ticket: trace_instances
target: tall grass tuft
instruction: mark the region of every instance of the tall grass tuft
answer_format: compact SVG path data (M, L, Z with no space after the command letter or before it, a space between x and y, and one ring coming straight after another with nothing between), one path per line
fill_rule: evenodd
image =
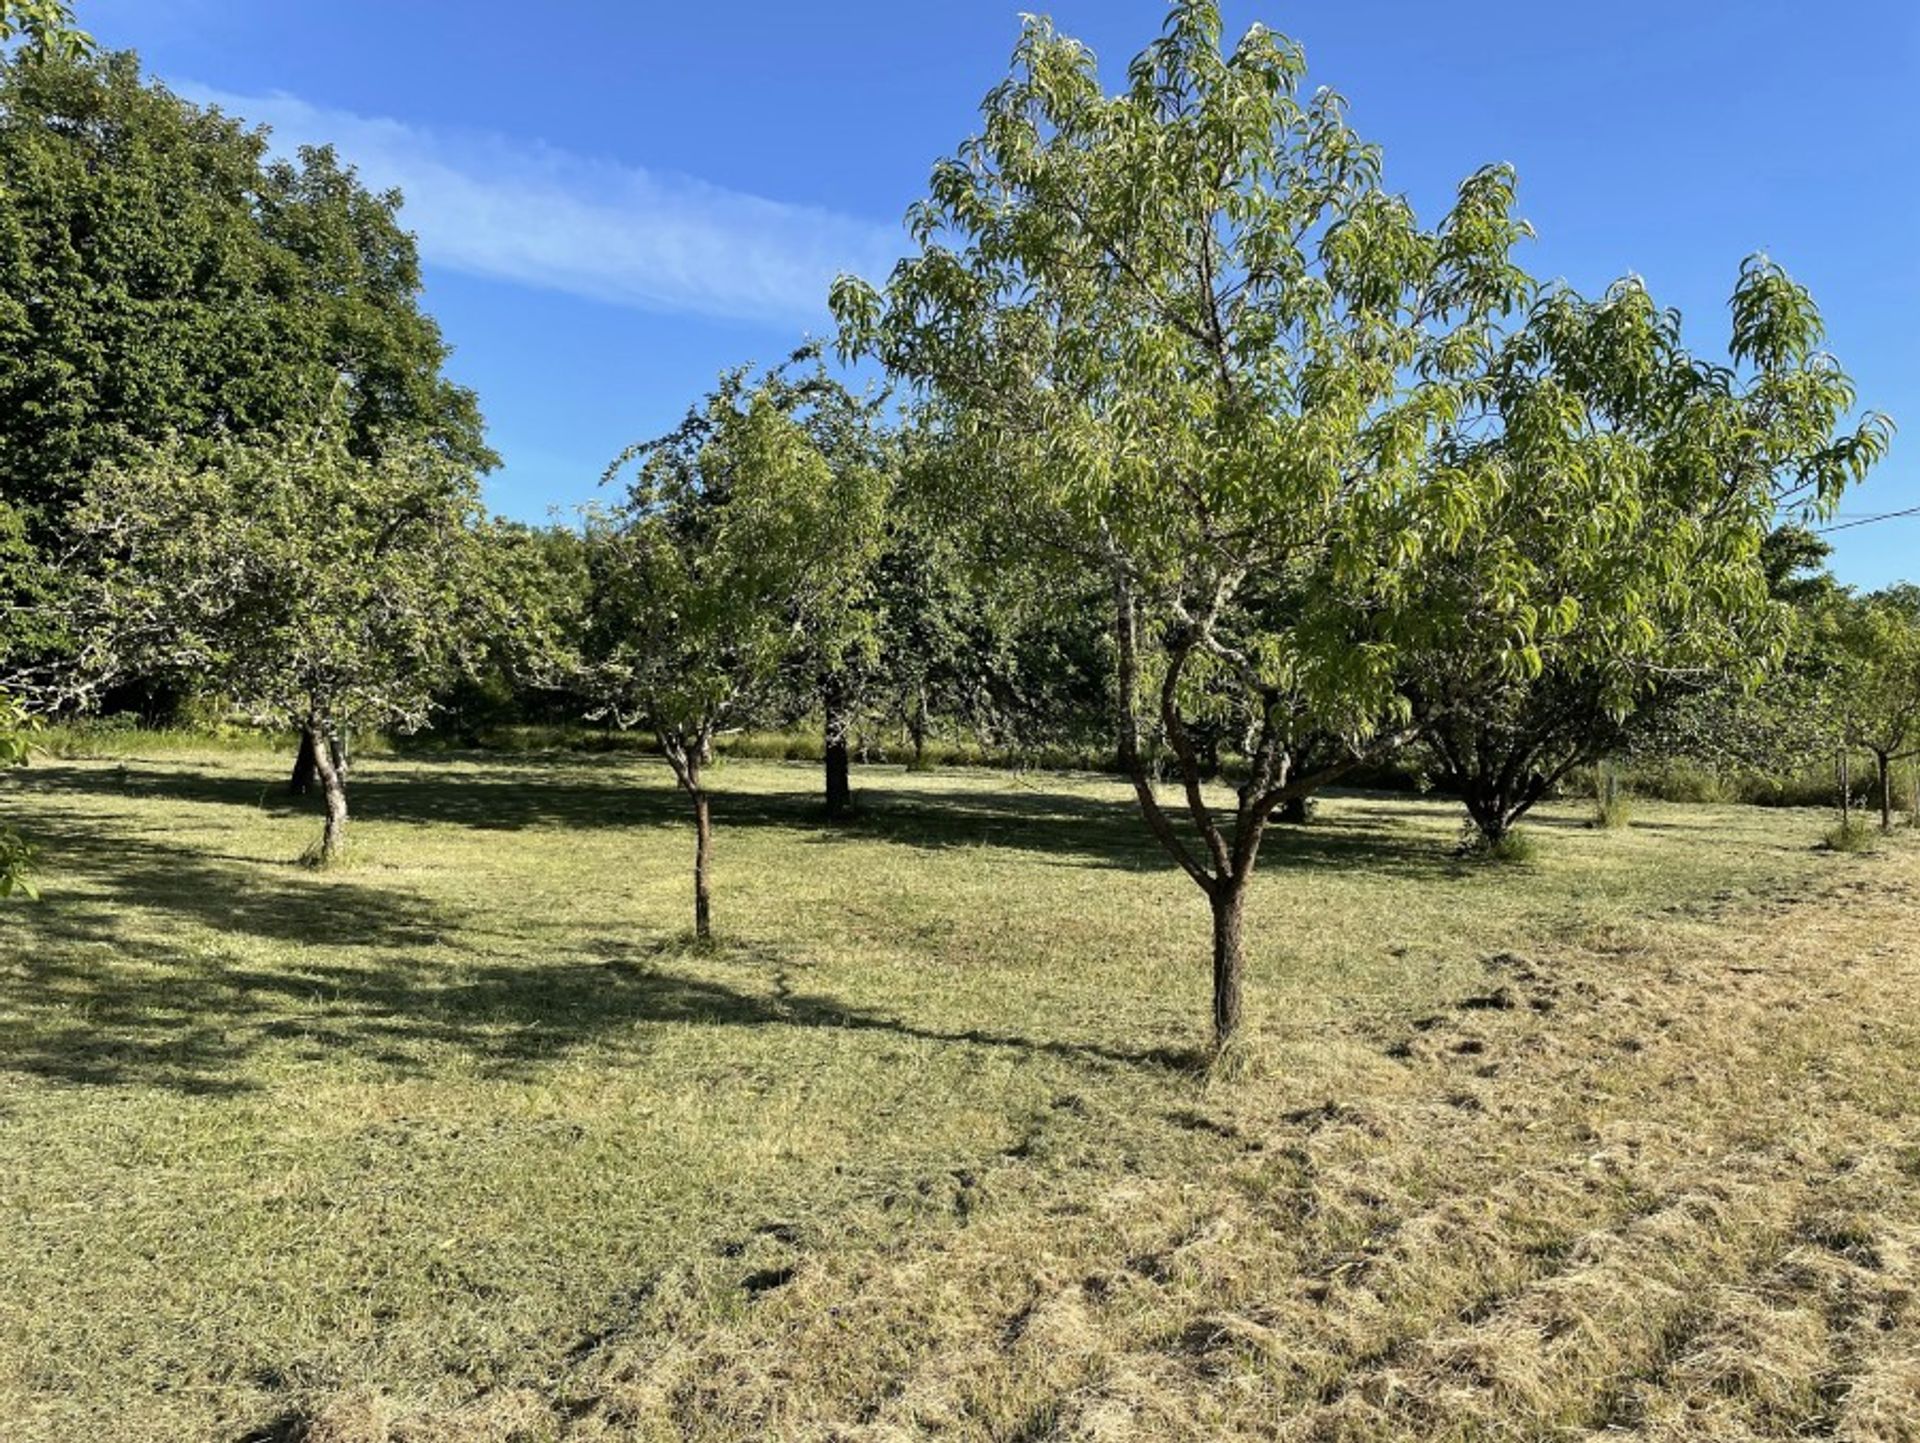
M1611 762L1604 762L1595 769L1595 808L1590 823L1594 828L1610 830L1628 827L1632 819L1632 805L1617 768Z
M1517 828L1509 830L1497 838L1488 838L1469 821L1463 828L1458 853L1463 859L1492 863L1522 865L1534 862L1539 850L1532 834Z
M1832 852L1857 853L1871 850L1877 842L1877 833L1869 823L1859 818L1849 818L1830 827L1824 835L1822 844Z

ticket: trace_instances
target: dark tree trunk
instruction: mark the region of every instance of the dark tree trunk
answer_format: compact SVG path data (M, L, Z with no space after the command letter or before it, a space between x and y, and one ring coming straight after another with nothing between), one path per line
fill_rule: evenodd
M696 771L691 790L696 822L696 848L694 873L695 891L695 936L702 941L711 939L711 855L712 833L709 796L698 783Z
M298 752L289 781L289 790L292 795L303 796L310 793L316 777L315 746L311 733L303 728L300 736Z
M1851 826L1851 788L1850 759L1846 751L1842 750L1839 755L1838 768L1843 828Z
M908 725L913 752L913 765L916 770L924 766L925 749L929 727L928 705L925 687L917 687Z
M1216 1049L1224 1046L1239 1028L1243 1013L1244 942L1243 929L1245 888L1239 878L1217 879L1209 895L1213 924L1213 1030Z
M332 741L318 721L308 723L305 735L312 752L313 764L324 795L326 814L319 857L322 866L338 862L344 851L348 812L345 772L338 761Z
M656 736L679 784L692 801L696 826L696 841L694 875L695 897L695 937L704 942L711 938L711 859L712 833L710 799L701 781L702 768L710 758L710 733L702 731L687 745L680 736L656 729Z
M1889 754L1882 752L1875 753L1878 776L1878 783L1881 807L1881 827L1883 832L1890 832L1893 828L1893 809L1891 760Z
M1469 787L1464 800L1473 824L1487 845L1497 846L1506 836L1512 825L1512 814L1505 798L1481 789Z
M825 677L822 691L825 726L824 749L826 814L829 820L838 820L846 816L851 807L850 766L848 740L850 725L844 677L836 673Z

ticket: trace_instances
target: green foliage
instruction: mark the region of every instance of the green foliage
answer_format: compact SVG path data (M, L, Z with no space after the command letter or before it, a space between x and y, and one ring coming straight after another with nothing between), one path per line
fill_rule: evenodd
M35 850L11 825L0 824L0 899L19 893L30 898L38 896L30 878ZM29 736L33 723L15 698L0 689L0 772L27 765L31 752Z
M763 716L790 666L800 657L842 657L861 645L868 618L855 603L875 557L886 490L885 473L864 464L833 465L794 407L794 396L778 376L751 384L744 369L724 375L718 388L670 435L629 449L609 474L638 463L628 496L617 509L590 514L586 540L588 601L573 669L576 685L619 727L642 726L655 733L678 768L707 759L717 729Z
M0 44L23 37L28 46L39 53L63 56L79 56L91 53L94 48L93 38L75 25L71 0L0 0Z
M1597 302L1557 289L1535 305L1524 327L1504 341L1488 373L1497 425L1490 436L1451 435L1440 449L1445 464L1472 468L1488 479L1482 521L1464 546L1424 568L1416 585L1433 590L1434 645L1417 670L1414 692L1440 776L1496 827L1511 823L1574 768L1625 745L1676 699L1717 687L1735 705L1779 663L1791 640L1792 615L1779 597L1790 576L1818 555L1818 545L1776 525L1780 514L1820 514L1883 453L1891 427L1875 415L1847 428L1854 391L1830 358L1816 352L1822 326L1809 297L1769 261L1744 265L1734 294L1733 370L1695 358L1681 344L1677 314L1658 309L1637 280L1619 283ZM1518 646L1488 646L1498 632L1511 632Z
M1592 820L1594 826L1607 830L1623 828L1631 824L1633 810L1630 796L1617 767L1609 761L1595 768L1595 807Z
M59 634L57 596L70 581L68 515L95 466L128 463L172 437L184 452L211 459L234 437L250 441L336 406L350 452L366 459L387 444L427 445L476 468L491 465L474 396L441 374L449 347L419 305L421 280L414 240L400 225L397 193L371 194L329 149L304 149L295 161L268 160L265 133L143 79L133 54L77 55L34 48L0 59L0 491L18 547L0 546L0 588L21 607L0 643L0 660L60 657L75 643Z
M434 690L496 619L487 605L477 482L469 468L427 444L394 441L373 458L356 456L337 417L306 433L281 435L260 444L163 442L96 474L74 519L90 566L80 608L81 668L97 686L121 677L185 671L255 724L296 730L309 726L412 729L426 722Z
M1465 859L1490 863L1524 865L1536 860L1538 847L1532 834L1524 829L1513 828L1491 836L1470 820L1463 826L1457 854Z
M1842 675L1839 700L1840 723L1845 742L1894 761L1920 751L1920 601L1909 587L1860 599L1836 600L1833 633L1839 650Z
M847 276L832 293L845 349L869 353L918 387L966 506L999 545L1106 593L1117 652L1120 745L1154 834L1197 882L1223 894L1252 867L1266 818L1282 801L1333 774L1295 770L1309 737L1370 738L1395 707L1404 576L1429 553L1452 544L1474 516L1473 480L1426 464L1434 438L1473 409L1472 379L1491 342L1491 325L1529 291L1508 253L1526 228L1511 216L1512 175L1496 167L1469 178L1445 221L1428 230L1381 181L1379 154L1346 128L1338 95L1300 96L1304 61L1294 44L1257 25L1227 51L1213 4L1178 3L1117 94L1104 93L1088 49L1029 18L1009 78L986 99L983 131L935 169L930 195L909 216L920 252L899 264L884 291ZM1246 761L1240 802L1227 831L1200 797L1206 766L1195 730L1212 730ZM1175 752L1201 847L1191 847L1160 809L1146 773L1151 731Z
M1864 821L1857 818L1850 817L1828 828L1823 837L1823 844L1830 852L1857 853L1871 850L1877 845L1878 839L1875 830Z

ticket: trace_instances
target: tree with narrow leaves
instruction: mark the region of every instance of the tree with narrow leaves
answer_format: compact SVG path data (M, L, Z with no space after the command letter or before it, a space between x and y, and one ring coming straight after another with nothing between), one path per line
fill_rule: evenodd
M92 52L94 45L92 37L76 25L70 0L0 0L0 44L21 38L29 49L39 53L67 57L84 55Z
M1473 407L1496 322L1529 293L1509 251L1526 230L1511 214L1512 176L1497 168L1470 177L1443 223L1428 229L1381 183L1379 154L1347 128L1338 95L1301 96L1304 61L1296 45L1260 26L1225 51L1215 5L1176 3L1161 37L1136 59L1119 94L1104 92L1090 51L1037 18L1026 21L1010 77L986 99L982 132L936 168L931 194L909 217L920 248L881 288L843 277L832 295L847 349L872 354L915 388L946 445L972 454L973 504L1069 571L1102 580L1116 654L1116 741L1150 831L1208 899L1213 919L1213 1034L1223 1044L1242 1022L1246 892L1271 814L1405 739L1407 720L1397 694L1408 571L1455 541L1474 519L1481 482L1474 468L1430 467L1434 439ZM1194 732L1203 724L1230 738L1238 780L1223 814L1208 791ZM1160 744L1170 752L1190 830L1183 830L1154 786L1150 758ZM1309 771L1298 766L1303 739L1337 736L1339 754Z
M1463 798L1479 841L1490 847L1570 772L1628 744L1661 707L1722 684L1750 688L1783 656L1789 615L1775 579L1782 515L1802 520L1826 514L1884 452L1891 426L1875 414L1846 425L1856 397L1849 379L1821 349L1822 322L1807 291L1762 257L1743 266L1733 297L1731 367L1696 358L1682 344L1678 313L1660 310L1638 280L1622 281L1595 302L1558 287L1500 347L1487 373L1491 406L1482 431L1450 432L1436 449L1436 466L1473 466L1492 481L1470 541L1420 572L1435 633L1409 687L1438 780ZM1505 632L1529 638L1517 650L1498 643Z
M693 809L695 824L695 935L712 935L712 801L707 775L719 731L764 718L797 661L820 655L822 630L848 622L843 599L869 572L879 532L886 477L864 466L833 464L792 409L781 383L743 369L724 374L717 388L669 435L629 448L608 474L634 473L623 503L589 514L587 527L588 601L569 668L574 686L595 700L597 715L652 732Z
M347 760L342 742L351 728L415 729L427 722L433 696L470 647L499 623L487 596L486 528L473 470L435 447L415 442L390 442L370 458L354 454L345 420L336 413L320 425L264 441L162 442L96 473L73 520L86 560L77 611L81 671L100 682L167 669L188 670L254 723L300 732L312 744L327 817L313 860L331 864L343 855L348 819Z

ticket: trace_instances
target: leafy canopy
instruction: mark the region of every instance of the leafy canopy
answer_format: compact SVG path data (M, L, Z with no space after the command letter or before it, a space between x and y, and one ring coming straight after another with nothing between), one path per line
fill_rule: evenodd
M432 697L493 615L485 604L486 540L476 481L469 467L415 440L386 444L374 458L354 454L345 423L336 415L315 431L286 433L255 443L224 439L209 449L170 439L96 473L74 521L90 562L82 607L82 671L98 680L185 670L256 722L290 728L309 725L415 728L426 722Z
M125 53L78 58L27 51L0 62L0 418L0 493L29 512L39 534L53 533L93 467L175 434L184 442L265 431L314 416L334 398L344 413L351 450L365 456L387 442L424 441L477 468L491 465L474 396L441 374L449 348L419 303L421 281L415 243L398 221L399 194L369 192L329 149L304 149L294 161L268 159L265 133L213 109L189 104L141 76L136 56Z
M1141 696L1158 693L1164 731L1201 716L1229 724L1259 773L1248 807L1263 816L1287 781L1288 748L1307 723L1362 736L1395 705L1397 604L1422 559L1453 544L1477 519L1481 485L1475 466L1432 467L1433 438L1485 402L1483 375L1498 321L1531 292L1509 252L1527 230L1512 214L1513 176L1499 167L1470 176L1440 226L1427 229L1381 181L1379 153L1348 129L1337 94L1300 95L1304 61L1295 45L1261 26L1224 51L1214 6L1177 3L1161 38L1140 54L1119 94L1103 93L1090 51L1037 18L1026 22L1010 78L986 99L982 132L936 168L929 197L909 217L920 252L899 264L884 289L843 277L833 295L847 349L870 352L913 383L972 489L965 503L1012 543L1106 577L1117 602L1117 636L1143 653L1137 676L1122 657L1123 748Z
M797 657L838 651L848 628L863 624L846 600L865 584L878 543L885 490L884 472L863 463L833 465L796 410L794 392L777 374L750 383L745 369L730 372L672 434L630 449L608 474L638 465L623 503L588 516L591 596L575 668L578 684L616 724L652 728L680 759L702 760L715 729L751 719L776 693L784 668Z

